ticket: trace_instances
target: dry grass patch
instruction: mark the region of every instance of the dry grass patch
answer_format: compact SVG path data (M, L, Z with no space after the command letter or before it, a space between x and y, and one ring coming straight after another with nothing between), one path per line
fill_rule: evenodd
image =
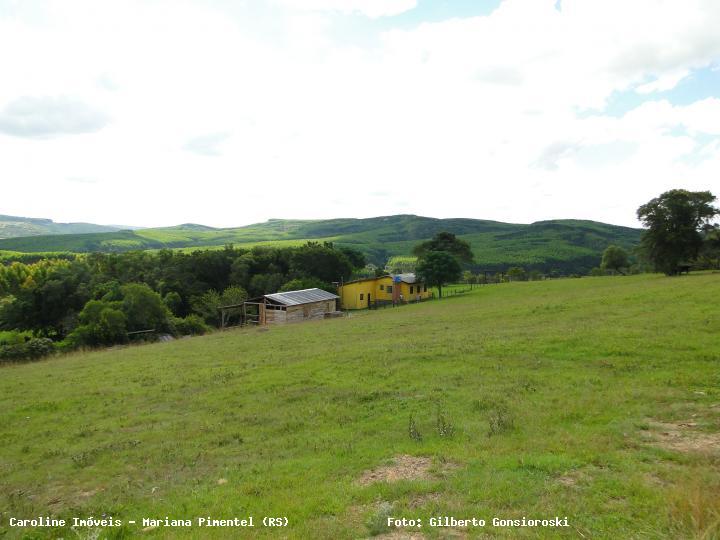
M557 482L562 485L569 488L574 488L588 480L589 476L583 471L579 470L572 470L557 478Z
M391 464L383 466L364 472L359 480L360 485L366 486L378 482L394 482L404 480L419 480L431 478L430 471L432 466L432 462L431 458L406 455L401 455L394 458Z
M650 421L649 424L654 445L671 450L686 453L698 453L711 454L720 453L720 433L711 433L701 432L697 430L698 424L693 421L685 421L672 423L656 421Z
M437 504L441 499L441 493L427 493L429 494L420 495L410 500L408 504L409 508L413 509L425 506L429 504Z
M710 482L698 475L688 482L678 485L669 492L668 496L670 504L669 510L671 523L677 538L693 538L710 540L720 538L720 485L716 482Z
M381 540L423 540L426 538L422 533L414 532L410 532L394 530L390 532L375 536L373 538Z
M558 483L567 487L574 487L577 485L578 479L576 476L569 474L568 475L564 475L562 476L558 479Z

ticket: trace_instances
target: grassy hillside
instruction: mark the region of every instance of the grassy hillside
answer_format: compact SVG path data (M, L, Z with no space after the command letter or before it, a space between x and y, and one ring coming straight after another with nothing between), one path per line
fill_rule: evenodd
M38 235L79 234L101 232L111 232L118 231L120 227L99 225L87 223L57 223L48 219L29 218L16 216L0 215L0 239L7 238L34 236Z
M192 537L357 538L384 532L386 516L425 519L415 539L484 534L501 538L717 538L720 533L720 359L719 274L670 278L652 275L502 284L482 287L467 295L400 308L361 313L345 318L262 330L238 330L174 342L80 354L0 369L0 536L17 539L24 531L7 528L8 517L105 515L123 520L123 526L105 530L108 538L135 537L142 527L124 521L146 517L192 518L209 515L215 518L288 516L287 530L151 529L142 534L148 538ZM501 528L490 525L491 518L546 518L568 516L568 529ZM428 526L430 516L488 519L485 529L435 529ZM35 530L33 538L76 536L70 530Z
M585 272L598 264L602 252L611 242L631 249L639 240L640 230L588 221L568 220L546 221L526 225L467 219L438 219L404 215L363 219L341 219L318 221L279 220L233 229L216 229L195 225L108 233L20 238L0 240L0 250L28 252L43 251L118 251L136 249L182 248L217 246L232 243L239 246L268 245L295 245L309 240L330 241L360 249L376 264L384 264L390 256L410 254L414 245L444 230L455 233L470 242L476 255L478 269L503 270L514 264L549 271L556 269L566 272Z

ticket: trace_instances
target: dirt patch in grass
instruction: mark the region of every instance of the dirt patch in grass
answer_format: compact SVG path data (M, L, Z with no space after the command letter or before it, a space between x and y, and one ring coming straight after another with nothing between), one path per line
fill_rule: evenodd
M433 503L438 503L441 499L441 493L430 493L417 496L410 500L408 504L409 508L417 508Z
M562 485L569 488L574 488L588 480L590 478L586 472L581 470L570 470L558 478L557 477L557 482Z
M406 455L401 455L394 458L391 464L383 466L364 472L358 481L359 484L364 486L378 482L394 482L404 480L418 480L431 478L429 470L432 466L432 462L431 458Z
M398 531L397 530L379 535L373 537L374 539L387 540L424 540L425 536L421 533L414 532Z
M573 487L577 485L578 479L577 477L571 474L567 474L569 475L565 475L561 476L558 480L558 483L567 487Z
M710 433L699 431L697 423L693 421L685 421L672 423L655 421L649 421L654 446L685 453L720 453L720 433Z

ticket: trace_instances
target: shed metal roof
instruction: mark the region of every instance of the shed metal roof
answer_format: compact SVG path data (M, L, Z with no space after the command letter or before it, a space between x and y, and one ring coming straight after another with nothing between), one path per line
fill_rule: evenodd
M396 277L400 278L400 281L410 284L416 283L417 279L415 274L413 273L400 273L402 274L397 274L392 277Z
M276 293L265 295L265 298L284 305L299 305L323 301L333 300L339 298L337 295L328 292L317 288L303 290L283 292Z

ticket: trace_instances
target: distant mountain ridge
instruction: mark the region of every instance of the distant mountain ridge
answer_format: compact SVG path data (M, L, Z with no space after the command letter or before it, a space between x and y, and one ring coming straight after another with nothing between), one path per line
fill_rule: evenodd
M0 250L30 253L45 252L114 252L134 250L220 247L227 244L243 247L270 245L280 247L297 245L310 241L329 241L341 246L353 247L365 253L371 262L382 266L391 256L411 255L413 246L441 231L451 232L471 243L476 261L475 270L503 270L512 265L548 271L556 270L563 273L582 273L599 264L602 252L609 244L616 244L630 250L638 244L642 230L584 220L551 220L525 224L516 224L466 218L439 219L412 215L394 215L369 218L345 218L325 220L291 220L273 219L266 222L242 227L218 229L196 224L186 224L173 227L76 234L33 236L0 240Z
M86 233L113 232L131 227L126 227L111 225L99 225L88 223L79 222L75 223L57 223L50 219L40 218L31 218L16 216L4 215L0 215L0 239L32 236L47 235L82 234Z

